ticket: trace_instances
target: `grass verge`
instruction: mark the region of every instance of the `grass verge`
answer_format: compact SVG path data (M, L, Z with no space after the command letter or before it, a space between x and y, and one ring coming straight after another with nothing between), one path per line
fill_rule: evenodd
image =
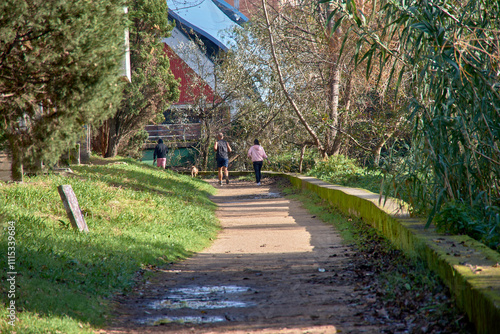
M153 266L159 266L185 258L209 245L219 228L215 215L215 205L207 198L216 190L203 181L138 163L132 160L122 159L110 164L72 167L74 174L30 177L24 184L0 184L0 262L1 274L0 333L92 333L105 325L111 308L110 298L116 293L128 291L133 286L135 274L142 269ZM82 234L72 229L57 190L57 186L70 183L76 195L90 232ZM11 312L8 307L13 300L15 304L15 321L9 324ZM16 271L15 284L11 285L7 280L9 271ZM16 256L8 264L7 251L10 245ZM15 237L15 244L9 244L9 236Z

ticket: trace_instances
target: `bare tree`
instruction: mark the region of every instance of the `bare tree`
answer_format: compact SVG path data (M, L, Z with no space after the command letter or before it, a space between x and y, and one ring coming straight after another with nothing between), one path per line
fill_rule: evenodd
M357 68L353 57L356 47L351 28L354 23L345 19L339 10L339 4L335 1L325 4L312 3L307 1L292 5L288 3L279 7L271 7L266 0L262 0L263 16L261 21L256 20L255 25L261 29L255 29L256 37L264 48L268 50L272 64L268 69L274 79L279 82L280 89L288 102L289 110L294 113L309 136L309 142L318 149L323 157L343 152L348 153L349 143L353 143L376 156L375 160L379 159L381 148L396 131L401 123L401 117L392 110L394 117L380 121L377 117L384 114L379 109L377 113L367 113L365 102L375 89L381 96L392 79L389 71L381 73L376 66L368 66L374 75L367 78L365 67L370 60L358 61ZM370 120L372 124L380 124L380 131L373 131L373 127L365 127L365 133L358 137L360 126L359 122L361 113L363 122L373 115L377 116ZM370 108L381 108L388 105L383 103L369 103ZM366 11L376 11L363 3L361 8ZM363 140L368 134L372 136L367 140ZM378 22L374 21L375 29Z

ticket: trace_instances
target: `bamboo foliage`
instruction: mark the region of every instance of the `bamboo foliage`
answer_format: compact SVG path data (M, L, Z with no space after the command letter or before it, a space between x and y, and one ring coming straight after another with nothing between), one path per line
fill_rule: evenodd
M402 71L393 70L391 76L401 78L406 71L411 70L413 99L408 119L412 122L414 128L410 154L406 157L404 166L396 176L397 192L412 204L415 211L428 213L428 227L435 217L439 226L458 233L467 233L486 242L494 248L500 248L500 84L499 80L500 70L499 42L500 38L500 2L495 0L443 1L417 1L393 0L380 2L378 20L384 23L383 29L376 31L370 29L366 22L368 15L356 9L354 1L337 2L337 11L355 23L359 35L357 61L368 61L367 76L377 57L381 66L403 64Z

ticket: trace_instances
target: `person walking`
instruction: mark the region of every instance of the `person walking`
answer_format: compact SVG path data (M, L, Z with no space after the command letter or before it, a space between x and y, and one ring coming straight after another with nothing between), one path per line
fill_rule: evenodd
M164 170L166 167L166 157L168 153L168 147L164 144L162 139L160 138L154 150L153 159L153 166L156 161L158 167L162 167Z
M232 150L228 142L223 139L224 135L220 132L217 136L217 140L214 145L214 149L216 152L216 157L218 172L219 185L222 185L223 173L225 177L226 184L229 184L228 168L229 160L229 154Z
M256 181L257 185L260 185L261 177L261 172L263 164L263 160L268 158L263 147L262 147L257 139L254 140L254 144L248 151L248 155L252 160L255 173Z

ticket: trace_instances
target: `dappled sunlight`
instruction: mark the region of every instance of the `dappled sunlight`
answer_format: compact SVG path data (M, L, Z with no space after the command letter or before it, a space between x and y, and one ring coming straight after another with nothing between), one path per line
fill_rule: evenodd
M127 316L128 327L137 328L137 333L152 327L166 333L179 333L188 328L195 333L210 332L249 333L337 333L338 328L351 328L361 321L349 304L353 299L354 288L352 278L354 274L346 265L345 249L337 232L329 225L322 223L301 207L299 203L290 201L280 196L266 196L266 192L275 194L267 187L255 188L238 186L233 192L230 184L211 198L220 206L217 215L223 228L212 245L187 260L160 270L138 289L139 298L134 301L123 301L134 309L133 316ZM368 329L376 328L375 324L362 322L359 328Z

